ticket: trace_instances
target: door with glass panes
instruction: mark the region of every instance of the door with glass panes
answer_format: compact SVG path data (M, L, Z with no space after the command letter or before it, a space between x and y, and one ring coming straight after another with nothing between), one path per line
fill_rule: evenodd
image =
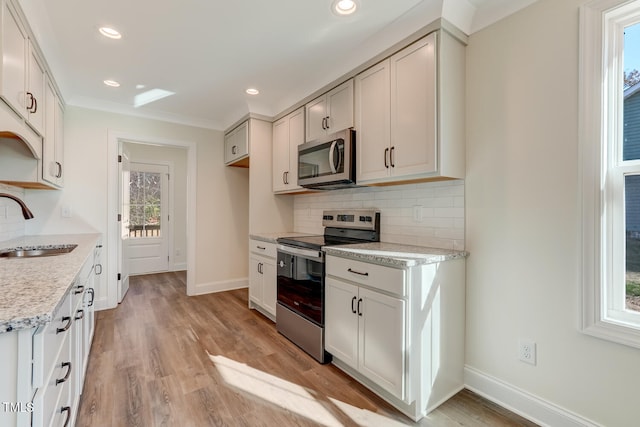
M169 249L168 222L169 218L168 205L168 195L169 168L167 165L130 162L130 181L129 188L130 192L129 231L128 245L130 274L135 275L155 272L168 271L169 265Z

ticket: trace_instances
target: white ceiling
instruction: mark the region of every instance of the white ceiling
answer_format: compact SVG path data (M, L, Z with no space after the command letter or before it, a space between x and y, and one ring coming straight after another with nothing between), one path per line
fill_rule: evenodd
M441 16L450 21L469 34L537 0L360 0L360 8L356 16L345 18L334 16L330 11L331 0L133 0L19 0L65 99L68 104L223 130L249 112L273 117ZM133 107L134 96L154 87L171 91L174 95L137 108ZM123 35L122 40L110 40L98 35L97 28L107 25L118 29ZM122 87L110 88L101 83L106 79L118 80ZM250 96L243 92L249 87L259 88L260 95Z

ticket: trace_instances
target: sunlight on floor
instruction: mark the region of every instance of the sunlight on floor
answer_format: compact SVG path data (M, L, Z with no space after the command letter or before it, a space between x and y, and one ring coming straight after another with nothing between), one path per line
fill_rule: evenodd
M315 399L311 393L305 388L222 356L208 355L226 382L231 386L276 405L286 410L300 415L322 425L330 427L342 425L321 402ZM333 398L329 398L329 402L359 425L366 426L401 426L401 423L370 411L353 406Z

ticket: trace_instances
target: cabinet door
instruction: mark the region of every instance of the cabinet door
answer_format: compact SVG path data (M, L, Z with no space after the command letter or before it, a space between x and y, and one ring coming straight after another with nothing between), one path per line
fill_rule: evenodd
M262 264L261 257L250 256L250 260L249 267L250 271L249 276L249 299L259 304L262 304L263 298L263 283Z
M26 96L26 105L28 118L28 122L37 133L44 137L45 128L45 70L42 61L33 47L32 43L29 43L28 81Z
M248 128L248 122L245 122L225 136L225 163L231 163L238 159L248 156L249 143Z
M21 115L26 118L25 98L26 78L26 72L28 41L27 35L20 21L16 12L8 1L3 1L1 36L3 61L2 66L1 81L2 85L0 93L7 103L17 112Z
M357 369L358 365L358 326L357 303L358 287L327 277L325 283L325 346L326 350L335 357L353 368Z
M276 271L275 260L268 259L264 259L262 268L261 268L263 279L263 296L262 305L264 309L274 316L276 315L277 285L277 275Z
M287 175L291 176L290 169L289 130L289 119L287 115L273 124L273 192L284 191L287 189L286 181Z
M359 316L359 352L358 363L360 372L377 384L400 399L404 399L405 381L405 301L363 288L359 288L360 309Z
M64 184L64 177L65 173L64 168L64 111L63 106L59 98L56 95L55 122L55 152L56 166L58 167L57 180L57 185L62 188Z
M306 119L306 137L305 139L307 142L319 139L326 135L326 122L325 120L327 116L326 95L317 98L309 103L305 105Z
M305 142L305 132L304 109L301 108L290 115L289 124L289 173L287 176L287 189L290 191L303 188L298 185L298 146Z
M326 132L330 134L349 128L354 127L354 93L353 80L349 80L327 93L327 114L328 120Z
M437 172L436 78L435 33L431 34L394 55L390 58L391 98L391 151L392 175L396 177Z
M358 183L383 178L389 176L390 138L390 92L389 61L385 60L355 77L356 109L356 138L357 144L356 151L357 165L356 170Z
M54 90L47 81L45 88L44 104L45 114L45 130L43 146L42 171L43 179L54 184L57 180L58 168L56 162L56 151L55 147L56 131L56 124L55 115L57 102Z

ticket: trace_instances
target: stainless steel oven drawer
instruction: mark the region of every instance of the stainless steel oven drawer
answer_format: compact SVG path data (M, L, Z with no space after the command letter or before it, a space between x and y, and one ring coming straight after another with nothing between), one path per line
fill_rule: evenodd
M286 337L310 355L320 363L327 363L331 360L330 355L326 354L324 350L324 328L319 326L295 313L278 302L276 309L276 315L277 321L276 325L278 332Z

